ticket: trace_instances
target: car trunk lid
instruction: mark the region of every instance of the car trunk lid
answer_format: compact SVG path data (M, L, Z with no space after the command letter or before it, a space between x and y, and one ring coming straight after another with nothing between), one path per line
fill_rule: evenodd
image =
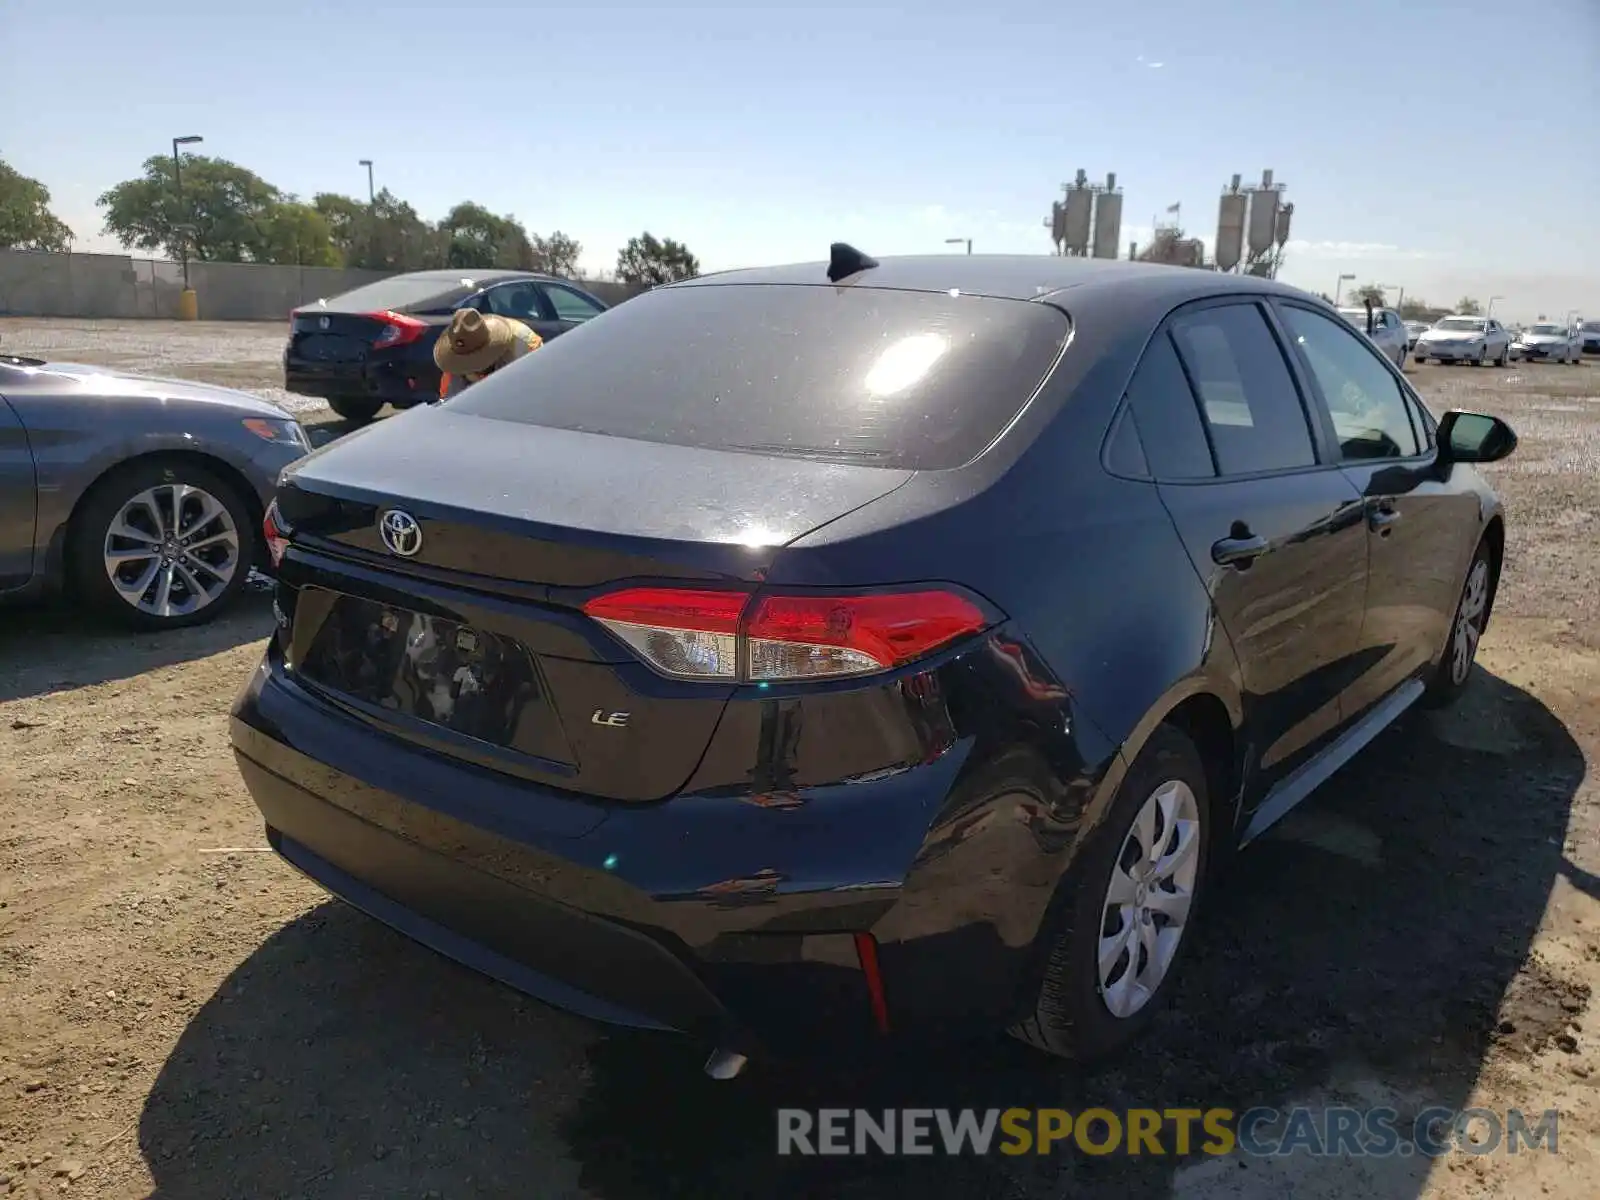
M333 443L290 469L277 502L294 543L281 568L289 658L301 679L350 712L428 749L586 795L626 801L653 801L671 795L690 777L715 729L732 685L673 681L656 674L581 611L582 601L625 580L753 589L785 543L899 487L913 472L653 443L499 421L431 407L408 412ZM402 513L412 540L383 536L382 521Z

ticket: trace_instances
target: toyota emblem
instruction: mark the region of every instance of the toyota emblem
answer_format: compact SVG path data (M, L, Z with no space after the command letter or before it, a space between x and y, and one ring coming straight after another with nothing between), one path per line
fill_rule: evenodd
M401 557L413 557L420 551L422 544L422 530L415 518L403 510L391 509L382 514L379 524L380 535L384 544L389 551Z
M329 316L323 316L319 318L318 325L321 330L329 330L331 323Z

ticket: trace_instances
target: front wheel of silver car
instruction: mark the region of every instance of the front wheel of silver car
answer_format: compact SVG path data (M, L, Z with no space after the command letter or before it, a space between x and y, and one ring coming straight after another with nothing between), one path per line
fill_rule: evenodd
M1188 945L1206 875L1210 829L1207 776L1196 745L1177 726L1163 725L1156 730L1124 776L1104 820L1084 844L1041 936L1043 960L1028 1014L1010 1030L1018 1038L1055 1055L1089 1062L1113 1054L1138 1036L1154 1017L1171 988Z
M1468 684L1480 641L1488 620L1495 584L1494 566L1487 542L1480 542L1467 573L1442 655L1428 688L1427 699L1432 707L1441 707L1456 701Z
M167 629L202 623L215 617L231 602L245 582L255 558L256 540L253 515L234 486L211 470L185 459L137 461L113 472L94 486L74 519L70 545L74 582L80 593L102 613L140 629Z

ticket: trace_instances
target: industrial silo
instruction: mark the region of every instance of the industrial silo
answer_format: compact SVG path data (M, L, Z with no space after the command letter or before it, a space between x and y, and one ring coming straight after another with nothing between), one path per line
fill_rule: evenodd
M1253 260L1265 255L1272 249L1276 232L1276 223L1280 197L1279 191L1273 184L1271 170L1265 170L1261 185L1251 190L1250 195L1247 241L1248 256Z
M1243 244L1248 204L1248 196L1240 191L1240 176L1236 175L1232 178L1230 189L1223 194L1220 201L1215 254L1217 269L1230 273L1237 267L1242 257Z
M1096 195L1093 246L1093 258L1117 259L1120 246L1120 228L1123 195L1116 190L1114 174L1108 174L1105 189Z
M1275 242L1280 251L1289 239L1292 216L1294 211L1294 205L1290 203L1280 207L1276 215L1275 232Z
M1083 257L1088 253L1093 212L1094 192L1083 180L1081 171L1079 181L1065 192L1064 213L1064 252L1069 255Z

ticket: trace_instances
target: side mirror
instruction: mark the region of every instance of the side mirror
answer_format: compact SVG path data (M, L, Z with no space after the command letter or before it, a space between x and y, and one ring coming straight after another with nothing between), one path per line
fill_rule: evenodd
M1483 463L1499 461L1509 456L1517 447L1519 439L1509 424L1497 417L1451 409L1440 421L1437 436L1440 460L1444 462Z

